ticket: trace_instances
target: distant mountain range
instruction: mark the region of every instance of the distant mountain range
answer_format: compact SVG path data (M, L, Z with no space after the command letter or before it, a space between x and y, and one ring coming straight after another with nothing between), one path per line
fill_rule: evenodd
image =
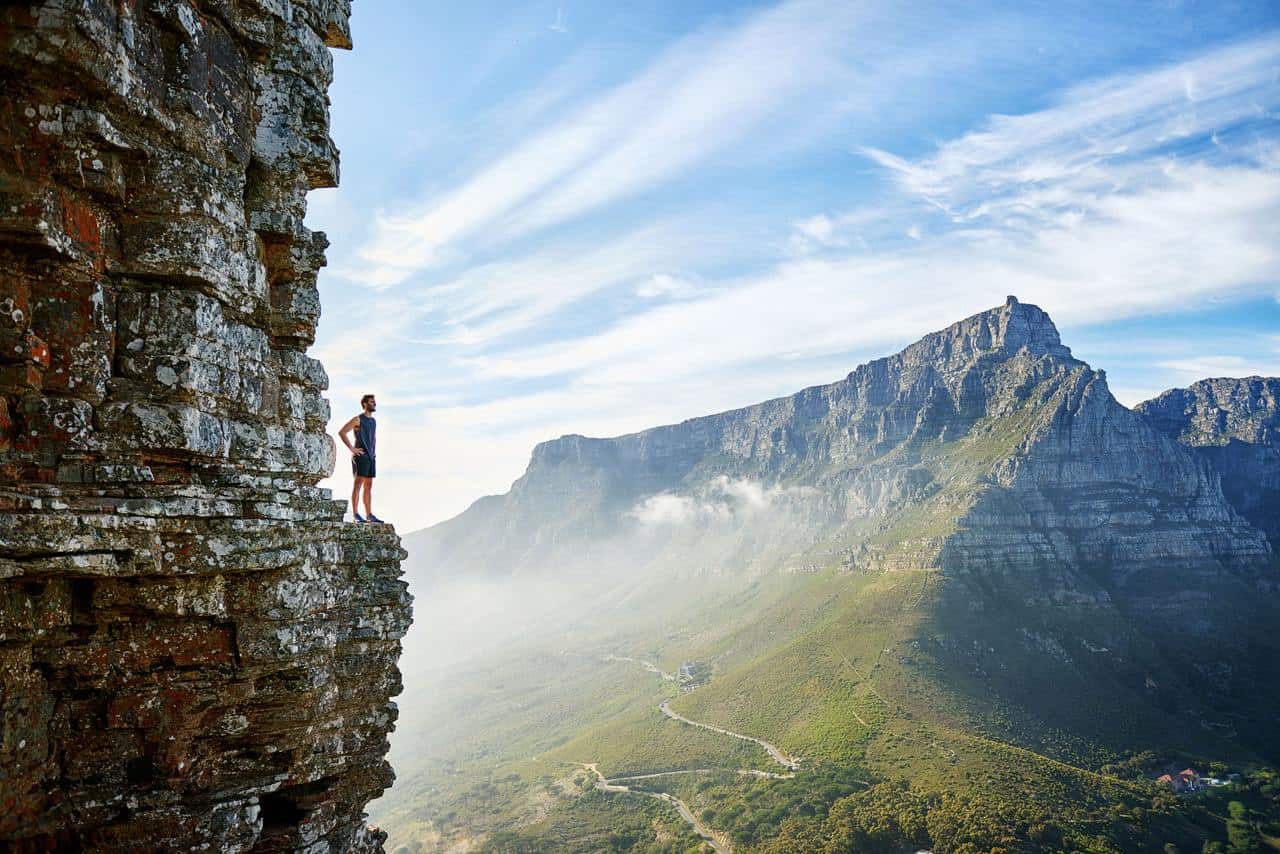
M482 499L460 516L405 539L416 579L512 579L535 589L565 577L596 586L588 605L555 617L579 663L603 652L705 664L710 681L669 702L684 717L765 739L807 762L795 781L759 792L758 809L726 809L730 783L668 781L712 826L765 850L1159 850L1168 841L1189 852L1222 838L1226 802L1162 800L1152 780L1167 765L1236 768L1266 780L1280 759L1280 435L1280 379L1209 379L1128 409L1111 396L1104 374L1072 356L1046 312L1013 299L926 336L897 354L864 364L840 381L744 408L610 439L569 436L537 446L527 471L505 495ZM619 711L598 699L575 720L556 712L514 726L558 747L541 758L546 770L591 760L612 777L735 761L690 753L651 706ZM822 823L823 775L831 771L882 781L846 798ZM879 846L847 842L851 814L866 827L896 827ZM573 633L584 610L620 632ZM545 686L549 696L591 676L586 665ZM900 824L904 799L919 798L916 830ZM502 708L539 709L540 685ZM521 832L533 851L545 842L536 822ZM812 798L807 819L792 798ZM566 813L563 826L577 826L583 813Z
M1274 551L1280 551L1280 378L1251 377L1243 379L1218 378L1202 380L1185 389L1171 390L1136 407L1160 430L1176 438L1204 458L1221 477L1225 497L1242 515L1266 534Z
M463 514L408 538L416 569L432 576L591 571L621 563L634 572L650 565L735 571L801 568L832 563L879 568L922 566L1039 580L1038 589L1049 597L1096 597L1102 587L1130 585L1173 564L1206 572L1240 573L1269 564L1280 537L1280 379L1208 380L1129 409L1112 397L1103 373L1074 358L1045 311L1010 297L1005 304L933 333L895 355L862 365L843 380L756 405L608 440L569 435L537 446L527 471L505 495L480 499Z

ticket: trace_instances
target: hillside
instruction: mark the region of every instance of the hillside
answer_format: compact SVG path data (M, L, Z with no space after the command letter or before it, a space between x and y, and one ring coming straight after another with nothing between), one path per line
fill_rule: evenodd
M594 580L600 593L579 618L496 656L493 669L511 689L503 717L469 729L466 752L437 744L438 761L457 781L431 771L388 798L395 821L464 827L497 850L576 850L570 825L582 819L591 763L614 808L641 789L677 800L726 845L749 850L825 850L852 826L881 840L852 850L1160 850L1165 841L1193 850L1220 837L1225 803L1168 799L1150 781L1165 763L1239 768L1261 781L1280 758L1277 565L1271 546L1235 495L1239 484L1163 420L1118 404L1101 373L1073 357L1045 312L1012 298L828 384L758 405L612 439L570 436L538 446L526 473L508 494L484 499L458 518L408 538L410 568L434 564L436 578L503 577L511 584ZM736 732L803 759L793 778L760 777L762 759L744 754ZM651 674L700 661L710 680L684 693ZM478 685L458 709L493 704ZM495 812L490 788L500 779L506 796ZM691 737L669 713L703 726ZM411 794L434 785L436 806ZM1278 809L1252 788L1259 810ZM661 710L645 686L668 696ZM564 669L566 649L582 662ZM518 807L537 795L538 811Z

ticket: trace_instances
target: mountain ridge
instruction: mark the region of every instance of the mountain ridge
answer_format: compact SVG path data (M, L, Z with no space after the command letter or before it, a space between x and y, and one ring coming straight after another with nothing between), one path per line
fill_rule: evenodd
M856 367L843 378L834 382L810 386L790 395L784 395L748 405L612 437L588 437L581 434L567 434L558 438L538 443L533 450L530 466L553 456L556 445L567 444L618 442L658 431L674 429L697 423L744 413L831 390L851 381L863 371L874 371L894 360L920 362L933 358L955 356L951 344L959 344L963 354L977 356L1007 350L1012 343L1028 347L1038 343L1045 352L1073 360L1070 349L1062 345L1056 327L1040 307L1020 302L1011 294L1002 308L1008 310L1001 324L991 325L990 321L1001 309L981 312L923 337L895 354L875 359ZM972 348L984 340L989 345L978 351Z
M1221 835L1220 820L1152 784L1162 765L1255 769L1279 759L1280 723L1276 718L1280 568L1266 536L1228 496L1238 480L1184 434L1186 420L1218 423L1211 446L1271 451L1269 444L1246 444L1249 407L1176 406L1166 419L1119 404L1104 373L1074 357L1043 310L1011 299L854 370L841 380L759 404L611 439L571 436L541 444L509 494L485 498L461 516L407 539L411 575L435 566L445 578L501 577L503 585L542 592L569 589L578 597L556 614L528 601L552 647L574 663L550 682L608 680L581 718L555 707L493 742L528 779L591 761L609 778L682 771L649 785L687 803L710 827L746 845L777 838L776 850L843 850L789 834L807 823L795 798L820 814L835 779L864 781L845 802L881 825L901 814L896 794L910 789L933 816L951 809L974 818L967 847L943 826L893 838L882 850L1160 850L1165 841L1190 851ZM743 791L737 774L717 780L694 771L739 762L731 747L686 743L652 699L613 704L630 687L590 665L643 659L668 672L694 661L709 679L664 705L686 719L762 739L805 761L793 780ZM525 816L518 839L554 838L600 806L572 798L558 820ZM527 630L500 655L520 659L538 635ZM451 803L478 829L491 826L460 797ZM513 692L505 708L539 700L538 688ZM530 677L531 659L511 666L511 679Z
M1134 571L1172 557L1233 567L1269 560L1270 544L1226 502L1212 464L1113 399L1104 373L1075 358L1045 311L1010 296L1004 304L956 322L893 354L862 364L841 380L756 404L612 438L569 435L537 445L526 472L505 495L482 498L457 518L409 536L419 555L444 570L494 574L534 571L543 566L598 566L614 560L673 563L692 550L700 563L742 563L741 533L725 533L712 517L695 526L699 536L644 521L645 502L664 498L683 507L742 510L723 494L747 484L760 493L786 496L770 503L771 517L753 517L755 563L781 565L827 541L825 550L806 559L882 566L943 565L973 569L1020 561L1024 566L1111 561ZM719 530L722 548L708 546Z
M1225 495L1242 514L1267 535L1274 550L1280 549L1280 378L1252 376L1243 378L1209 378L1201 380L1184 389L1171 389L1152 399L1139 404L1136 409L1148 417L1156 427L1188 447L1210 463L1223 477Z

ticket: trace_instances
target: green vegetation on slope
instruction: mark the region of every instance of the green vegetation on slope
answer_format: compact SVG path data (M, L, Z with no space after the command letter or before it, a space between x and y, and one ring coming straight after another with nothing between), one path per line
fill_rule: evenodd
M499 831L488 838L480 850L486 854L577 854L581 852L632 852L636 854L694 854L705 850L705 844L683 821L672 807L650 798L613 796L587 788L590 784L583 779L583 792L546 817L517 831Z
M593 827L595 805L642 814L671 807L639 796L581 791L562 782L581 771L574 763L595 762L608 777L679 770L716 769L715 773L676 775L628 784L677 795L739 850L890 850L926 839L936 851L1161 850L1166 842L1190 852L1210 840L1226 841L1226 806L1177 798L1150 782L1156 771L1120 773L1114 763L1140 750L1195 766L1214 759L1239 768L1258 759L1215 725L1166 702L1181 689L1177 668L1112 608L1046 608L975 579L925 569L882 572L828 570L807 574L674 582L633 596L618 613L603 607L593 630L575 634L569 649L521 648L476 670L477 693L454 701L448 725L429 747L433 754L374 815L392 831L392 841L490 840L514 850L573 850L572 826ZM742 776L738 769L781 770L756 745L665 719L656 708L675 686L639 666L642 658L669 672L691 659L711 667L711 682L673 699L673 708L688 718L771 741L804 763L793 780ZM594 850L658 850L672 841L660 827L638 824ZM1267 798L1250 805L1254 817L1280 815ZM611 654L633 657L633 662L604 660Z

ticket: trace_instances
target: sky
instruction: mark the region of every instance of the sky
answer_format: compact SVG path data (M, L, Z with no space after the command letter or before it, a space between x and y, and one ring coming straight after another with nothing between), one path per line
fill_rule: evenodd
M635 0L627 3L367 0L353 4L354 52L336 52L331 133L342 154L341 187L310 193L308 223L332 241L320 280L323 313L313 354L327 365L334 434L367 391L378 395L379 461L374 511L404 533L450 518L482 495L504 493L522 473L535 443L572 433L607 437L753 403L842 378L857 366L1014 295L1048 310L1075 355L1106 371L1112 391L1126 405L1208 376L1280 375L1280 7L1272 2L926 2ZM334 496L350 493L348 455L340 446Z

